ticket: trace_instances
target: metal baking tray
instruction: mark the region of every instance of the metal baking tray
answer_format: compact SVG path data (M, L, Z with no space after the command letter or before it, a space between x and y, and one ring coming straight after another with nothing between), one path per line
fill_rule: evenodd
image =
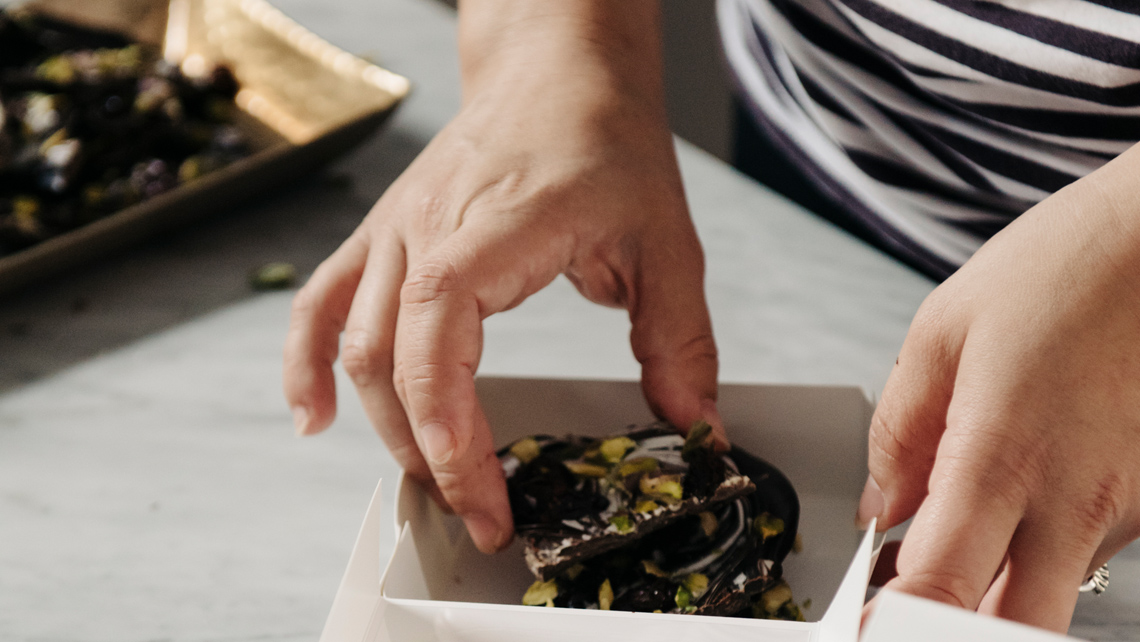
M250 156L195 181L28 248L0 258L0 295L138 242L151 235L215 213L294 180L352 148L381 126L411 89L409 80L336 48L294 22L264 0L34 0L22 6L57 18L123 33L136 40L160 47L166 59L187 68L221 63L230 66L241 87L236 99L240 112L237 125L247 134L254 151Z

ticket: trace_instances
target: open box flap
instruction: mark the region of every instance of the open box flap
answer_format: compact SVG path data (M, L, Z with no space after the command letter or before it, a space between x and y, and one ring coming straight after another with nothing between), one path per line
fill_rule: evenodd
M878 594L876 606L863 633L861 642L960 642L965 639L974 642L1058 642L1075 639L1052 632L980 614L918 597L892 591L883 591Z
M366 641L389 642L380 625L384 609L381 588L380 534L382 501L381 482L375 490L353 549L347 569L338 590L319 642L362 642Z
M854 642L858 640L864 601L871 572L877 559L883 538L875 533L877 520L872 520L865 535L837 592L824 616L819 623L818 640L822 642Z

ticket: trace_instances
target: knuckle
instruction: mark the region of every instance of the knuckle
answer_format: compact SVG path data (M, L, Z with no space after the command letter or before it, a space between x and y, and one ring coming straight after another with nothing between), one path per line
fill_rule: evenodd
M1114 474L1107 474L1098 479L1087 499L1076 507L1076 519L1088 528L1101 534L1125 520L1130 505L1127 484L1123 478Z
M921 596L954 606L972 610L978 600L971 598L977 590L970 578L949 568L935 570L925 570L907 575L901 582L900 588L905 592Z
M458 290L462 281L457 269L450 262L434 261L429 261L410 270L401 288L400 296L402 305L417 305L437 300L444 294Z
M346 332L344 344L341 350L341 362L346 372L355 383L362 385L374 381L376 376L384 372L392 364L387 352L374 335L365 331L356 330Z
M907 342L916 342L922 345L937 345L941 343L949 322L948 318L952 309L939 294L939 290L935 290L925 299L916 312L907 333Z
M986 419L975 416L971 421L959 412L952 412L939 454L942 478L961 492L970 493L986 503L1012 509L1024 508L1034 493L1048 486L1052 459L1052 443L1041 435L1039 431L1027 429L1012 416L1000 413Z
M918 454L915 448L911 446L905 438L907 428L901 421L897 420L893 407L889 404L881 404L876 410L872 420L869 436L870 460L889 467L908 466L917 464Z

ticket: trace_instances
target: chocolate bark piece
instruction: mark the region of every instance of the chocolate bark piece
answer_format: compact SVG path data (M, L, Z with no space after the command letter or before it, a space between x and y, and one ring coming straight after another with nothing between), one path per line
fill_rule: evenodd
M224 66L200 77L188 78L150 47L137 44L120 35L70 24L17 9L0 9L0 253L13 252L66 232L197 179L249 155L249 142L232 124L237 82Z
M499 453L506 475L516 529L525 544L525 557L529 569L540 579L549 580L583 560L623 547L675 522L755 491L757 486L745 475L739 473L729 459L713 451L707 424L695 426L688 440L673 428L661 423L607 439L535 437L521 440Z
M782 561L794 546L799 514L799 502L789 481L775 467L736 448L723 460L729 470L754 481L755 490L745 496L680 519L615 550L577 562L550 580L554 590L553 606L651 612L655 611L727 616L749 611L760 594L782 583Z

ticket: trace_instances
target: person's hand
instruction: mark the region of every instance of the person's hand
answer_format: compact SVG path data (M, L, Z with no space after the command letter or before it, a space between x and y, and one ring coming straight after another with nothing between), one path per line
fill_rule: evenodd
M559 62L559 55L529 41L497 72L464 73L470 95L462 110L390 188L352 236L319 269L296 296L286 349L285 388L300 434L316 434L332 422L336 406L332 366L339 353L372 422L399 463L464 520L478 548L492 552L509 542L513 528L502 471L493 451L493 437L475 395L474 376L481 355L483 318L513 307L564 273L589 300L630 310L632 351L643 367L643 389L654 412L682 428L701 418L722 429L715 410L717 359L703 289L703 256L687 209L657 81L653 77L625 79L621 70L592 70L586 55ZM536 19L526 38L545 38ZM627 66L630 51L611 53ZM627 11L639 1L612 10Z
M989 241L968 263L927 298L913 322L871 425L869 481L860 506L860 522L879 515L882 530L915 516L897 557L898 576L885 587L1058 631L1067 630L1082 581L1140 533L1140 219L1140 193L1135 189L1140 150L1136 149L1042 202Z

